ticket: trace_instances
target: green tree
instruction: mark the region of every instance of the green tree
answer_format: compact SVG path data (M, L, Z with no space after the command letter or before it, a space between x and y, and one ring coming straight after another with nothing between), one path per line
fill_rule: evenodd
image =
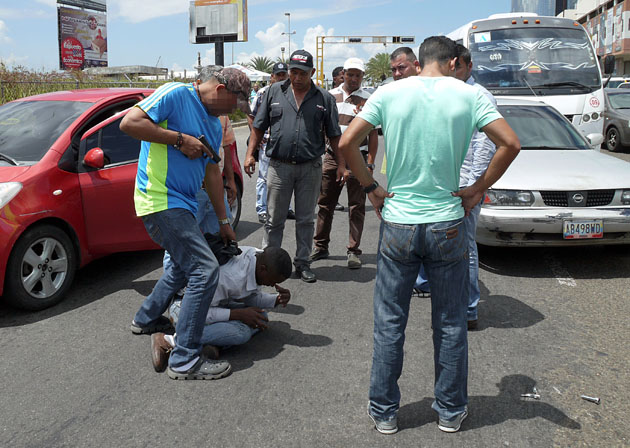
M273 60L265 56L259 56L251 59L247 66L250 68L267 73L271 73L273 68L274 62Z
M373 84L378 84L383 80L383 76L387 77L391 76L390 55L387 53L379 53L374 56L367 62L366 67L365 77Z

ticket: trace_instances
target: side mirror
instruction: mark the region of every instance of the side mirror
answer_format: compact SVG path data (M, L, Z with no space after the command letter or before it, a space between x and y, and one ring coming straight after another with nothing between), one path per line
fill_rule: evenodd
M104 162L105 158L103 150L97 147L88 151L83 160L83 164L86 166L98 169L104 168Z
M615 57L612 55L607 55L604 59L604 74L608 75L614 73L615 67Z
M604 137L602 134L598 133L591 133L586 136L587 139L593 147L596 147L600 145L604 142Z

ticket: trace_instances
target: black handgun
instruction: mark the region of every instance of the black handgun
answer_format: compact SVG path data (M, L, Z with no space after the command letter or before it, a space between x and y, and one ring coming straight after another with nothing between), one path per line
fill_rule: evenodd
M222 160L218 154L210 144L207 140L204 135L199 135L201 136L197 137L200 142L209 150L211 154L211 158L217 163L218 163Z

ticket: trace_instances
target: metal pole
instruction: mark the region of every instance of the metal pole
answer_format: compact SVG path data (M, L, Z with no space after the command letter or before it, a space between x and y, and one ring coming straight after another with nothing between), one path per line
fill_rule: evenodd
M291 55L291 32L290 17L290 13L286 13L288 14L288 35L289 39L288 46L289 55Z
M216 42L214 43L215 49L215 64L217 65L224 66L224 43L225 42L221 41L220 42Z

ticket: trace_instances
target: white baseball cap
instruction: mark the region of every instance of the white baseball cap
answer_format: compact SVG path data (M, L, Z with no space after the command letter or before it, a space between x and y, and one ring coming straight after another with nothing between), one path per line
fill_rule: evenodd
M353 69L357 69L361 71L361 72L365 72L365 67L364 63L361 59L353 57L354 58L349 58L345 61L344 66L343 65L344 70Z

